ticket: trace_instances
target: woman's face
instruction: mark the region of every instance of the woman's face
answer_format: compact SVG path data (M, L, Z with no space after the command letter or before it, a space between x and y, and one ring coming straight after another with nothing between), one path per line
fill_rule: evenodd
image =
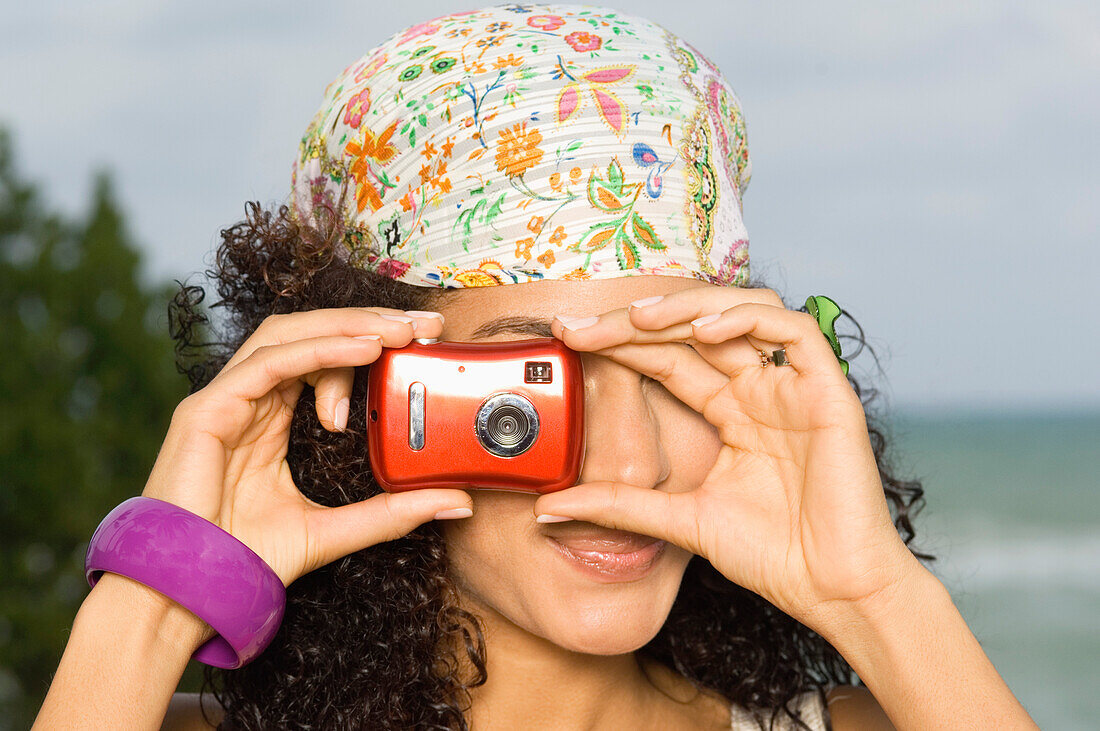
M585 549L601 548L628 553L647 540L585 522L536 523L533 508L536 495L473 489L474 516L466 520L441 522L453 573L467 607L484 619L489 635L524 631L576 652L605 655L626 654L646 644L665 623L691 554L673 544L664 544L653 561L629 573L607 574L561 549L564 545L583 558ZM586 451L579 482L612 481L673 493L691 490L702 482L716 460L720 443L716 429L656 382L604 356L581 353L585 379ZM445 315L444 340L491 342L550 336L549 323L555 315L589 316L628 306L632 300L689 288L712 286L686 277L632 276L590 281L555 280L488 288L459 289L446 293L434 308ZM545 321L520 330L481 327L502 316ZM631 558L648 556L646 548Z

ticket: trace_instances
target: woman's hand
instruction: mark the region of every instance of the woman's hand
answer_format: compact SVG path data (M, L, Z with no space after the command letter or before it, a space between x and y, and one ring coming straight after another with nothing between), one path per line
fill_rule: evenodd
M333 508L325 507L305 497L294 484L286 459L290 422L299 396L307 383L315 387L317 415L326 430L341 431L346 427L355 366L373 363L384 347L404 347L414 337L439 337L443 320L434 316L410 317L398 310L374 307L319 310L268 317L211 382L179 404L143 494L176 504L222 527L255 551L287 585L299 577L345 555L402 536L432 518L469 517L473 505L468 493L453 489L426 489L397 494L384 493L360 502Z
M837 603L867 602L921 568L898 535L890 515L867 430L863 408L815 320L810 315L785 309L780 298L769 290L725 288L707 285L668 293L657 304L610 311L585 328L570 331L555 321L552 331L572 349L601 354L654 379L716 427L723 444L713 468L698 489L678 494L616 483L589 483L539 497L534 512L577 519L663 538L706 558L728 579L755 592L808 626L818 629L832 617ZM760 350L770 351L783 346L791 365L761 367ZM690 321L717 313L715 320L696 326Z

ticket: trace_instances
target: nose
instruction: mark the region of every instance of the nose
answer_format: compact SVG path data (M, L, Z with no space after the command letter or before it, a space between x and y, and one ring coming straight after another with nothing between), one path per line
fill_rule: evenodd
M658 420L644 389L644 381L641 374L606 357L588 353L581 353L585 385L586 448L579 483L609 480L653 489L668 477L671 467L661 436Z

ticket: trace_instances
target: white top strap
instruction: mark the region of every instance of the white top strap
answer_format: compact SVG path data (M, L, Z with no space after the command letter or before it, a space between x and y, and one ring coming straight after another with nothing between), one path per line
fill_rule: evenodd
M827 712L821 697L817 691L808 691L795 697L791 703L792 709L798 714L802 721L815 731L825 731L827 727L825 717ZM735 704L731 708L731 730L736 731L747 731L761 728L760 722L755 719L749 710ZM776 719L776 724L771 731L792 731L797 728L785 714L781 714ZM770 711L762 714L766 720L770 716Z

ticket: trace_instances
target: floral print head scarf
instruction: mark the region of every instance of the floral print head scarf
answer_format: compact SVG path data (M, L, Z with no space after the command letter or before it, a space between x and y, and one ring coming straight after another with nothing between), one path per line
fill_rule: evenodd
M358 266L412 285L453 288L521 283L546 279L586 279L655 274L690 277L725 286L741 286L749 277L747 237L740 203L751 173L744 122L736 95L716 67L689 44L648 20L593 6L514 4L442 16L400 31L350 65L326 89L323 103L303 136L293 171L292 216L317 224L317 209L327 206L345 217L345 256Z

